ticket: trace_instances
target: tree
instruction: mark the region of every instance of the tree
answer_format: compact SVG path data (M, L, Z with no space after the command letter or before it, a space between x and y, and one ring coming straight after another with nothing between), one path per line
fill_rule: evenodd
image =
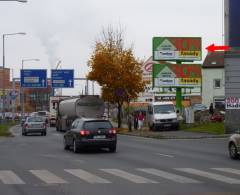
M102 36L100 40L96 41L94 50L88 63L91 70L87 76L87 79L97 81L102 88L102 98L106 101L113 103L117 103L118 107L118 127L121 128L121 114L122 106L125 101L129 103L131 99L137 98L138 94L144 90L145 85L145 81L143 81L142 77L141 62L133 56L133 48L124 48L123 35L122 30L115 30L111 27L107 27L109 28L102 31Z

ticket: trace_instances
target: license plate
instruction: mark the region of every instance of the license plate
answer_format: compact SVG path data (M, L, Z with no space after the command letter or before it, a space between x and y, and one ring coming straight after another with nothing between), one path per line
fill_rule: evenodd
M172 125L170 124L165 124L164 127L170 127Z
M104 135L98 135L93 137L95 139L105 139L107 137Z

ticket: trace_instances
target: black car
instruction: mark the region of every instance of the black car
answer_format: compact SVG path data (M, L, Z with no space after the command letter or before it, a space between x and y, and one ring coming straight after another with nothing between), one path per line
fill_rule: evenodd
M116 131L113 127L109 120L101 119L96 119L82 118L80 119L76 119L72 124L72 125L71 129L64 134L64 149L68 149L73 148L73 150L76 154L80 149L89 148L108 148L110 152L116 152L117 136Z

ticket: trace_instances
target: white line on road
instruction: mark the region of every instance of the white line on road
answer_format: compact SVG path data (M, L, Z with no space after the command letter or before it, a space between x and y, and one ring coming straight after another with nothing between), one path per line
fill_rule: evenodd
M50 172L46 170L30 170L31 173L40 179L44 182L48 184L63 184L68 182Z
M166 172L161 170L150 168L147 168L143 169L136 169L146 173L161 177L175 182L182 183L202 183L202 182L189 178L174 174Z
M215 180L230 184L240 184L240 180L239 180L232 178L217 174L213 173L205 172L206 171L201 171L196 169L188 168L176 168L176 170L182 171L188 173L196 175L203 177L204 177Z
M65 169L63 170L85 181L93 184L94 183L111 183L111 182L103 178L97 176L81 169Z
M22 179L19 178L16 174L11 171L0 171L0 180L5 184L25 184Z
M127 172L117 169L100 169L103 171L108 173L119 177L130 181L136 183L158 183L158 182L142 177L137 175L131 174Z
M171 158L175 158L174 157L173 155L169 155L165 154L157 153L157 155Z
M228 168L212 168L212 169L224 172L229 173L240 175L240 170L236 169Z

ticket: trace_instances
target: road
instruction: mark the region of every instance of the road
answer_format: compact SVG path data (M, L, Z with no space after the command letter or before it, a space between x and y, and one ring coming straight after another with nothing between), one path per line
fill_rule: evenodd
M236 195L240 195L240 161L234 161L229 159L227 151L227 139L167 140L158 140L143 138L123 136L118 136L118 148L116 153L109 153L106 151L87 151L77 154L63 149L62 138L63 134L55 131L54 128L49 128L47 137L37 135L25 137L21 136L20 127L16 127L13 131L16 137L11 138L0 138L0 195L90 195L94 194L103 195L142 195L153 194L160 195Z

